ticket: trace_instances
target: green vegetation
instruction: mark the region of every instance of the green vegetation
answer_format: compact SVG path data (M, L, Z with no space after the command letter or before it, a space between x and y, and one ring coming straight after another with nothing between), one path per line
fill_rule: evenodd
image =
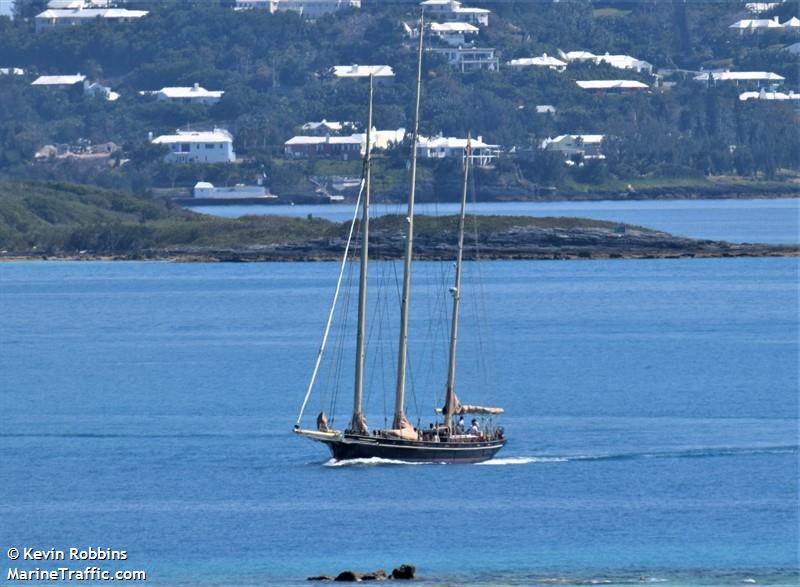
M253 216L236 219L219 218L192 213L160 200L91 187L52 182L40 183L0 182L0 249L3 255L23 254L60 255L136 255L145 253L167 255L173 250L209 251L231 249L244 250L279 244L303 243L317 239L344 238L350 225L317 218L293 218L273 216ZM569 218L543 218L500 216L479 216L469 218L470 229L482 234L503 232L521 227L562 228L596 228L613 229L617 223ZM416 235L429 237L449 232L455 234L457 223L456 216L440 217L419 216L415 225ZM406 222L402 216L385 216L373 220L373 233L395 234L405 230Z
M333 80L327 72L335 64L376 63L393 65L397 76L393 85L377 88L375 122L379 128L411 127L415 54L400 24L413 21L418 2L363 1L363 7L309 22L292 13L236 12L222 0L187 1L140 0L135 7L152 10L146 18L124 24L101 22L34 34L32 18L0 19L0 67L25 67L29 76L0 76L0 178L20 180L60 180L140 193L155 187L190 186L200 179L223 185L250 183L263 176L276 194L313 191L308 176L358 173L358 162L284 162L282 144L309 120L364 121L366 95L364 82ZM669 70L662 81L676 84L641 95L593 95L577 88L575 79L629 78L654 83L647 75L595 65L572 65L563 73L538 68L457 74L440 57L426 56L422 132L464 136L469 131L514 152L503 155L495 170L479 173L481 183L544 186L668 185L675 180L701 183L711 175L735 175L756 180L779 180L800 170L799 116L788 103L738 100L740 89L724 83L712 88L692 80L689 71L712 67L772 71L786 77L785 88L797 90L800 80L800 61L782 47L799 39L792 31L740 36L727 27L745 14L742 1L685 2L681 0L595 2L584 0L532 3L526 0L472 3L492 8L490 26L481 30L478 45L496 47L502 63L513 58L575 50L629 54ZM197 128L218 125L232 130L241 165L167 165L162 162L163 151L148 144L147 133L161 134L188 125ZM537 149L542 138L567 133L607 134L606 159L567 168L560 157ZM106 164L56 160L33 161L34 152L44 144L73 143L82 138L98 143L115 141L123 152ZM70 91L29 86L33 75L80 73L108 84L122 95L116 103ZM139 91L197 82L209 89L225 89L223 100L212 106L165 103L139 95ZM405 186L406 144L377 158L375 179L377 192L391 192ZM447 164L423 164L421 180L439 185L451 169ZM790 1L761 17L787 19L798 12L798 2ZM22 16L30 17L43 8L43 0L22 2ZM538 104L553 104L555 116L536 114Z

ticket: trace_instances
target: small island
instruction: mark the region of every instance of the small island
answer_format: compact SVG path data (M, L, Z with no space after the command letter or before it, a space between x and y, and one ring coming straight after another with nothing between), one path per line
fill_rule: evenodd
M47 259L161 260L190 262L305 261L326 261L340 259L346 245L349 222L340 223L313 217L246 216L235 220L192 213L166 200L59 182L31 183L1 182L0 187L0 260ZM764 256L798 256L799 246L724 242L676 236L639 226L590 219L487 215L468 217L467 259L602 259ZM445 260L455 257L457 218L453 216L418 216L415 221L415 254L418 259ZM377 217L371 223L370 245L372 258L391 260L402 257L406 219L400 215Z

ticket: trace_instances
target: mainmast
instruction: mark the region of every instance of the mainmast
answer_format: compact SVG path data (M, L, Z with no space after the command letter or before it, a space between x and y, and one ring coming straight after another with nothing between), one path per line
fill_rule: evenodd
M406 220L408 224L404 263L404 273L401 303L401 315L395 407L393 425L393 429L408 429L410 425L404 413L404 402L407 362L409 304L410 292L411 268L413 249L413 239L414 207L416 183L417 152L421 90L422 65L424 30L424 10L420 17L415 109L414 127L412 137L411 172L411 181Z
M371 135L373 111L373 74L369 75L369 101L366 137L366 152L364 164L365 190L362 208L361 231L360 272L359 283L358 315L353 414L348 431L357 434L368 434L367 422L362 412L363 384L364 376L365 354L368 270L369 218L370 193L371 185Z
M453 304L450 338L448 372L445 406L445 425L448 430L452 430L452 416L456 406L454 385L456 366L456 356L459 310L461 294L461 278L464 241L465 217L468 188L468 180L471 157L471 136L468 136L465 154L463 186L458 227L458 244L455 275L455 283L452 290Z

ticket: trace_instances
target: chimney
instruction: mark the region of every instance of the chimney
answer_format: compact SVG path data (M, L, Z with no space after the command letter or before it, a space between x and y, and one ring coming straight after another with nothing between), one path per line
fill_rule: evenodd
M198 91L199 89L199 83L196 82L193 84L192 91Z
M148 141L151 142L153 141L153 133L154 132L150 131L148 133Z

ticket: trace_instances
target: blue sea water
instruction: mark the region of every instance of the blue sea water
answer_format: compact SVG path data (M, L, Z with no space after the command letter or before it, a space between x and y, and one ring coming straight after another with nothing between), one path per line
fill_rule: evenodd
M470 205L470 212L478 214L580 217L621 222L649 227L683 236L728 241L779 244L800 244L800 198L782 199L714 199L680 200L522 202L476 203ZM228 217L236 217L252 214L270 214L305 217L309 214L341 222L352 218L352 206L348 204L337 205L206 206L191 208L197 212ZM454 203L418 204L416 208L419 214L458 214L458 206L455 202ZM405 214L405 206L377 204L372 207L378 214Z
M662 583L668 585L798 584L798 261L789 258L610 261L486 262L466 265L458 386L463 401L502 404L509 443L494 461L478 465L333 464L322 448L291 433L316 355L337 270L335 263L190 264L74 262L27 262L0 264L0 582L11 565L4 555L8 547L103 547L127 550L129 560L102 568L146 569L149 585L302 585L308 575L415 563L426 586ZM428 417L443 391L444 331L435 319L447 315L441 284L449 282L450 266L419 262L413 292L410 415ZM374 281L389 284L390 294L372 297L367 415L373 428L382 425L393 376L396 263L373 263ZM310 426L320 406L331 411L331 389L341 388L335 410L340 424L348 414L353 338L335 329L330 346L344 350L326 360L304 423ZM18 568L53 568L52 563L24 562ZM342 314L352 321L353 303Z

